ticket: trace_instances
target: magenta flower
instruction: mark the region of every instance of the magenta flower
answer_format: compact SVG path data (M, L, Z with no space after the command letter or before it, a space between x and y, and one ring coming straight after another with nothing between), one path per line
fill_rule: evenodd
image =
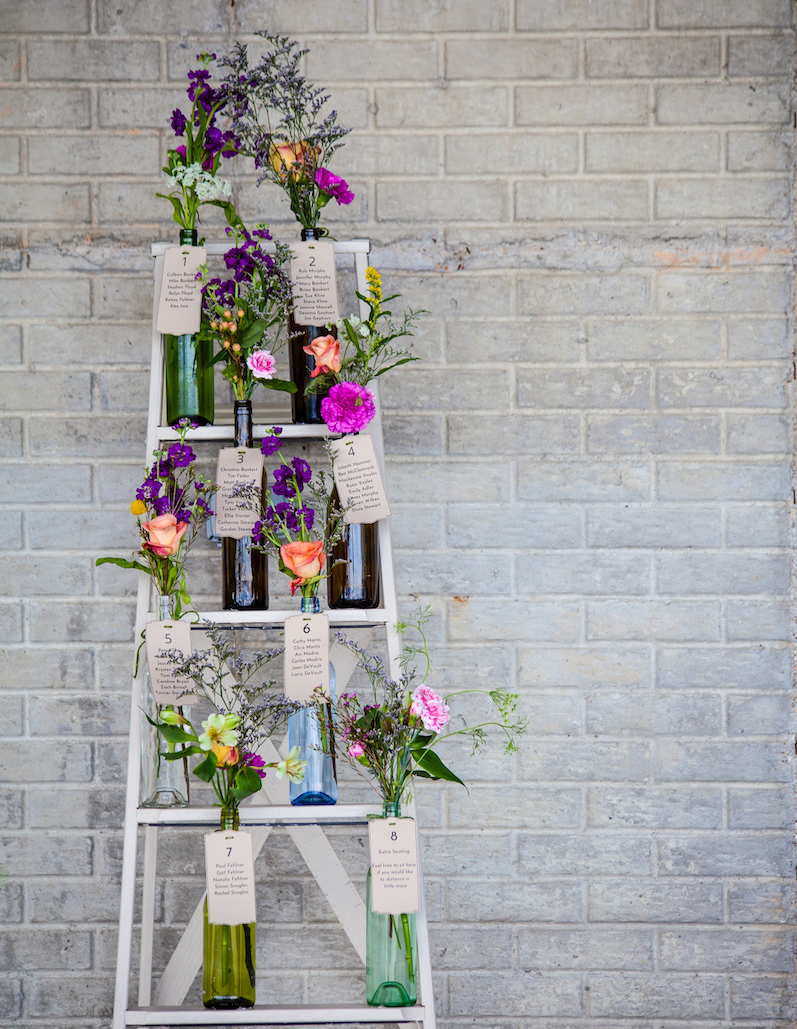
M363 756L365 752L365 748L363 744L359 742L354 742L349 746L348 751L349 756L354 759L358 759Z
M440 696L425 685L420 685L411 696L411 702L410 713L420 717L425 729L437 732L450 720L449 709Z
M364 428L375 417L375 408L372 394L369 390L353 382L344 381L331 387L328 396L321 401L321 414L328 428L333 432L348 433L357 432Z
M318 168L316 171L315 180L316 184L322 192L334 198L339 205L348 205L354 200L354 194L349 188L345 180L340 177L335 175L324 168Z
M243 765L245 766L252 767L262 779L266 779L266 765L264 760L261 756L248 752L244 752L243 757Z
M272 379L276 366L276 361L272 354L267 350L254 350L247 358L247 366L255 377L261 379Z

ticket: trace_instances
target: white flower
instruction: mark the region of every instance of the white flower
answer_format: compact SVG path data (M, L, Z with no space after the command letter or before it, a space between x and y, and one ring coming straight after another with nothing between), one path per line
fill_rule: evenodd
M208 201L223 197L230 197L232 192L231 183L227 180L213 175L202 168L201 164L196 162L187 166L179 166L175 168L172 175L167 178L167 182L170 188L181 186L188 190L193 190L200 201Z

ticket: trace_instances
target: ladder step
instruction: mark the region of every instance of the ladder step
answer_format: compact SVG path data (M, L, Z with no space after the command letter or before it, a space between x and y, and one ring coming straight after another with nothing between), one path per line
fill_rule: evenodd
M421 1005L401 1008L339 1005L321 1006L317 1005L295 1006L280 1005L272 1006L255 1006L250 1008L227 1011L210 1010L194 1006L171 1006L131 1009L126 1012L125 1024L130 1026L193 1025L327 1024L332 1023L373 1022L396 1023L404 1022L419 1023L424 1020L425 1008Z

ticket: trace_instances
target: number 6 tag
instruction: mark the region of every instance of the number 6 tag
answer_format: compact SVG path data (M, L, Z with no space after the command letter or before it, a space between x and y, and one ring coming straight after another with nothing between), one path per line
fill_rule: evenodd
M284 662L284 692L289 699L305 704L309 703L316 688L321 687L325 695L329 696L329 620L327 614L301 614L286 618L284 623L285 639Z

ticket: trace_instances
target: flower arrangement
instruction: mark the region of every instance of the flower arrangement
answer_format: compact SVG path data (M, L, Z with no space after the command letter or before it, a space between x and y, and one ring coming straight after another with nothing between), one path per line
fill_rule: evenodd
M212 513L209 504L217 486L194 471L195 452L184 440L188 430L197 426L188 419L182 419L172 427L179 432L179 439L168 447L153 452L154 460L129 509L136 518L142 544L137 553L142 560L105 557L96 559L96 565L112 564L145 572L151 576L158 595L176 597L175 617L180 617L181 603L190 604L192 600L186 589L184 569L186 558L199 529Z
M329 392L321 401L321 414L330 431L345 433L358 432L373 419L375 412L372 393L366 388L370 381L399 366L418 359L405 349L398 349L392 345L394 340L413 335L417 318L423 311L407 310L398 326L391 321L391 311L383 306L401 295L383 296L381 277L376 269L370 267L365 270L368 294L356 293L369 307L368 319L362 320L354 315L337 322L339 338L329 335L316 338L311 345L302 349L315 356L315 365L306 392Z
M214 709L200 724L201 731L179 711L167 708L160 710L160 722L153 722L169 749L162 755L168 761L198 755L201 759L192 770L195 775L212 786L219 804L227 810L236 810L241 800L259 791L269 768L274 768L278 778L288 777L297 782L302 781L304 763L297 759L298 748L294 748L282 762L266 762L257 753L259 746L299 706L273 690L274 682L268 681L257 684L252 681L264 664L282 653L281 649L256 654L245 660L229 642L224 633L216 628L207 627L210 648L186 656L173 650L165 652L174 665L174 674L189 677L195 685L195 692ZM178 743L181 750L173 750Z
M257 383L267 388L295 392L295 383L274 377L276 363L272 350L276 350L278 337L285 322L292 293L290 280L285 269L290 260L289 247L275 241L273 257L262 245L273 239L266 226L259 223L250 235L241 221L236 227L227 229L227 233L234 236L234 244L224 255L225 266L232 274L232 279L208 278L207 266L203 267L202 316L200 338L209 338L219 343L219 349L211 363L224 362L224 376L230 383L237 401L249 400ZM269 347L262 346L268 338Z
M291 595L299 588L303 597L309 598L317 596L319 585L325 576L326 554L340 536L343 512L330 503L332 488L322 471L314 478L310 464L296 456L290 462L279 452L282 444L280 427L274 427L262 442L261 449L265 456L277 455L281 463L273 470L273 483L264 490L259 519L253 527L252 535L258 547L276 556L281 571L291 577ZM310 497L303 495L305 488ZM321 522L320 535L317 525Z
M185 142L168 150L167 164L163 169L167 176L168 193L156 194L172 203L175 221L185 229L195 229L200 205L209 204L222 208L230 224L235 224L237 216L230 200L231 183L216 175L222 158L229 158L237 153L237 142L233 131L222 132L216 125L216 119L224 104L224 98L221 92L211 87L208 66L217 56L204 52L196 55L201 67L188 72L189 85L187 91L191 106L188 117L178 108L172 112L171 126L177 138L185 137Z
M321 210L333 197L339 205L349 205L354 197L346 182L327 169L328 160L342 144L342 138L351 130L337 125L337 112L333 110L324 116L322 111L329 98L323 89L307 81L298 71L299 62L309 52L287 37L259 32L271 48L257 64L250 66L246 44L236 43L231 53L220 59L219 64L229 69L221 85L226 111L231 117L238 151L253 158L260 175L258 184L269 179L285 191L292 211L303 228L317 228ZM327 235L326 229L319 229L321 235Z

